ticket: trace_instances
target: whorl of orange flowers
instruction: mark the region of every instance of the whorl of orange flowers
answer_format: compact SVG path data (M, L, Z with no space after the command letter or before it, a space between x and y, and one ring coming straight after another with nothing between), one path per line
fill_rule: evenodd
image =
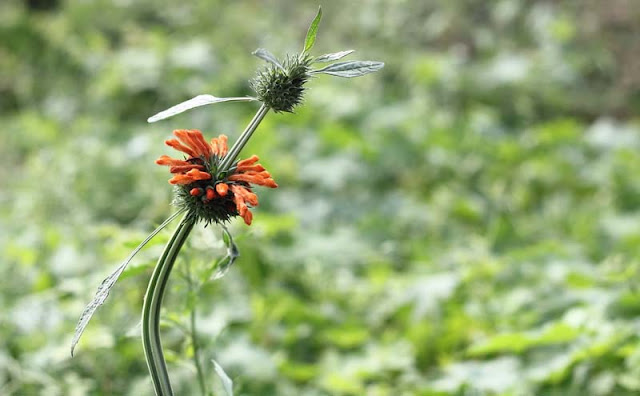
M165 155L156 160L156 164L169 166L173 176L168 182L177 186L177 201L179 205L185 206L195 215L208 222L218 222L225 221L234 216L241 216L246 224L250 225L252 221L252 214L249 209L258 205L258 197L252 190L252 185L276 188L277 184L263 166L257 163L259 159L256 155L244 160L239 161L225 172L219 171L219 167L228 150L227 143L227 136L223 135L212 139L208 144L199 130L175 130L173 133L178 139L169 139L164 143L186 154L187 158L183 160L175 159Z

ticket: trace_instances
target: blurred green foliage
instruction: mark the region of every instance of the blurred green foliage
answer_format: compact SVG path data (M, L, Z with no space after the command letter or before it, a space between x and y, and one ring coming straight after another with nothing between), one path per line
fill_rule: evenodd
M640 3L631 0L539 1L528 0L326 1L314 54L355 48L359 58L385 61L383 72L352 81L320 76L311 83L305 105L294 115L269 115L244 152L257 153L282 187L262 193L253 226L232 225L242 256L224 279L205 285L195 301L177 275L168 298L164 341L177 393L198 394L189 342L180 327L194 303L200 316L198 327L206 363L214 357L234 380L238 395L631 395L640 393L640 289L640 113ZM0 119L2 123L0 182L0 312L0 395L150 395L151 389L140 344L138 320L146 280L169 232L162 233L136 259L89 326L74 359L69 358L69 344L78 315L104 277L172 210L166 170L154 165L154 158L171 152L162 142L174 128L201 128L209 137L222 132L236 138L255 110L254 104L223 104L196 110L157 124L145 124L147 116L200 93L228 96L251 95L247 81L262 63L249 52L263 46L278 55L298 52L309 22L318 7L314 1L257 1L5 0L0 3ZM225 253L218 230L213 227L197 231L177 267L203 268ZM208 381L214 382L213 365L207 364Z

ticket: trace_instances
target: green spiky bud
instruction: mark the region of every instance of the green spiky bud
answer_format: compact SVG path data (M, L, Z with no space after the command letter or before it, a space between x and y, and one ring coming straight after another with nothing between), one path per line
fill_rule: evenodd
M306 55L303 54L294 56L287 56L281 68L272 63L257 73L256 77L251 80L251 86L256 93L258 99L275 112L293 112L294 108L302 102L305 89L304 85L308 81L309 77L310 66L312 62L312 58Z

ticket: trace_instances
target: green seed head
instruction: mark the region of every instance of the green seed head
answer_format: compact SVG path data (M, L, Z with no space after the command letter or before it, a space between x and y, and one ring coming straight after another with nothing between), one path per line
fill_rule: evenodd
M258 99L264 103L275 112L293 112L294 108L302 102L305 88L304 84L308 81L311 61L309 56L301 54L302 55L288 56L284 61L282 69L272 64L260 71L251 81L251 85L257 95Z

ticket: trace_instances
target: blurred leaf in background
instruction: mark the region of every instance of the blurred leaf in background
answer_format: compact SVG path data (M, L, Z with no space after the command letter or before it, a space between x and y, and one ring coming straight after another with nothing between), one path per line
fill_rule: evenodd
M312 52L319 54L356 47L361 59L379 59L387 64L381 72L349 82L318 74L302 107L293 115L269 114L245 151L259 153L282 188L262 198L251 231L231 224L242 255L226 277L203 288L197 301L202 354L223 366L238 395L467 395L633 395L640 391L639 289L640 263L640 41L640 3L631 0L539 1L528 0L338 1L323 1L323 20ZM0 395L150 395L151 389L139 341L138 317L150 268L168 235L163 232L136 258L95 318L72 360L67 353L77 317L99 283L170 211L171 189L153 159L170 151L161 142L176 128L195 128L236 138L255 110L255 103L225 104L197 109L149 126L149 115L207 91L226 98L253 95L247 81L263 62L250 54L256 48L268 48L277 56L298 52L317 2L190 1L4 1L0 3L0 109L1 131L0 204ZM195 370L190 364L188 343L177 325L163 327L172 378L178 394L196 394ZM225 254L218 230L198 230L199 248L176 265L208 265ZM186 286L176 279L165 317L182 321ZM213 382L214 366L206 367Z

